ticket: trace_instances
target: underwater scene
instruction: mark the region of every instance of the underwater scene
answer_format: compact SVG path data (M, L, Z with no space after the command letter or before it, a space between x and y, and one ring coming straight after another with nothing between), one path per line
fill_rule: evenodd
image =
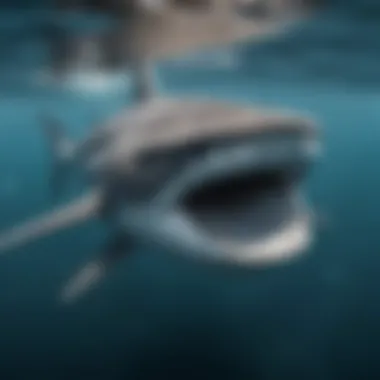
M90 80L92 87L78 85L78 78L61 87L46 76L46 48L41 26L53 17L48 4L34 4L18 1L0 6L0 379L64 379L97 380L142 379L339 380L380 379L380 306L376 294L380 284L380 91L380 5L373 1L331 0L307 16L289 24L281 32L250 42L233 44L184 58L161 60L155 66L155 78L160 95L177 99L186 96L267 109L284 109L314 120L322 148L302 182L301 188L313 215L313 240L295 260L268 267L216 265L190 258L148 240L122 247L125 255L100 283L76 302L63 305L59 298L60 290L77 270L93 260L105 249L113 224L95 219L61 230L8 252L2 252L3 232L72 202L87 192L89 187L81 173L73 173L72 180L60 184L60 196L52 193L51 181L54 158L42 126L49 116L62 125L70 140L82 142L100 125L125 107L133 108L132 81L128 73L116 74L111 85ZM152 230L161 223L157 218Z

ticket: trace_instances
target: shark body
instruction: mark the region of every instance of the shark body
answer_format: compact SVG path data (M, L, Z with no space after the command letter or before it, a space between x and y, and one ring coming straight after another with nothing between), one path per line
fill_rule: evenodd
M225 0L199 1L150 1L124 2L132 7L128 14L130 23L121 23L126 29L118 32L124 38L134 75L136 104L95 129L86 140L74 143L66 137L64 129L55 118L45 117L43 130L49 141L54 163L52 191L61 191L72 166L80 167L88 183L89 192L76 200L0 235L0 253L10 252L56 232L96 218L114 226L108 249L73 276L60 293L61 300L73 301L99 282L119 260L132 251L135 243L147 240L171 248L176 252L205 261L257 267L278 264L306 252L313 239L313 218L301 191L302 180L319 152L320 143L315 124L307 118L271 109L258 109L225 102L199 98L167 99L154 96L148 62L197 49L240 41L258 34L257 25L252 22L252 12L246 12L255 2ZM63 58L57 55L57 64Z
M96 130L84 141L75 144L70 142L56 124L49 120L44 129L49 139L59 177L59 167L72 164L79 165L88 180L89 192L73 202L21 226L12 229L0 236L0 253L16 249L64 228L71 228L92 218L96 218L115 225L115 236L111 237L110 249L83 269L69 281L62 294L65 300L74 300L106 274L117 261L130 251L131 242L147 240L202 260L255 267L276 264L299 255L310 245L313 235L313 219L300 190L302 179L318 154L319 142L314 123L306 118L271 110L253 109L225 102L202 99L169 99L157 98L131 110L124 111Z

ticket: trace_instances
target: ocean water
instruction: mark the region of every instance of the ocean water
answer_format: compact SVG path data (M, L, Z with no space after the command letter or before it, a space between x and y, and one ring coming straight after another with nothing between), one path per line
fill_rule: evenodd
M290 379L327 380L379 378L380 306L377 295L380 284L380 171L380 75L379 22L358 20L350 14L331 10L322 13L289 29L285 34L260 44L234 47L236 62L229 68L215 68L207 64L194 66L164 63L157 68L163 94L200 94L247 103L289 108L312 115L320 123L324 146L323 156L305 181L305 192L323 218L315 243L306 256L293 264L265 271L241 271L207 267L151 247L132 252L101 286L76 305L64 308L59 305L57 296L66 279L103 248L107 233L104 226L94 223L63 232L0 259L0 379L7 379L211 379ZM73 139L81 139L90 133L94 122L104 119L128 102L128 94L123 92L93 94L47 89L30 80L43 59L41 43L33 33L18 33L23 43L10 42L22 28L8 20L22 16L3 12L3 22L0 88L0 227L3 229L56 206L48 187L50 159L40 128L40 115L44 112L52 113L60 119ZM73 198L82 189L71 187L61 203ZM26 17L31 24L42 15L35 12Z

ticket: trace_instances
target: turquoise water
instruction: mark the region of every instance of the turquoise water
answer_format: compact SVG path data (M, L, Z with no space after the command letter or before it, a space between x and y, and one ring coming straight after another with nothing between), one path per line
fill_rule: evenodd
M51 237L2 259L0 266L0 378L63 379L71 378L86 379L216 378L243 379L344 379L377 378L380 373L376 348L380 337L380 305L377 300L380 242L379 226L380 186L378 167L380 160L380 92L379 77L380 57L375 36L379 28L375 23L360 23L340 14L322 14L290 31L285 35L260 46L240 46L237 50L242 65L229 71L172 67L164 64L159 69L163 91L170 94L200 93L249 103L288 107L314 115L320 124L324 142L324 156L308 177L305 189L316 208L324 217L316 243L305 257L292 265L263 272L241 271L206 267L174 257L153 247L143 249L124 261L106 281L80 303L68 308L59 308L57 297L60 287L75 270L100 250L105 241L106 228L95 223ZM37 41L28 43L16 52L12 67L3 60L0 82L0 227L4 228L54 206L48 190L49 156L39 127L38 114L44 110L54 113L65 123L70 136L80 139L90 132L92 122L106 117L121 107L128 97L124 94L86 97L82 94L39 89L24 83L30 68L38 61ZM71 199L79 189L68 190L67 199ZM357 32L351 40L353 27Z

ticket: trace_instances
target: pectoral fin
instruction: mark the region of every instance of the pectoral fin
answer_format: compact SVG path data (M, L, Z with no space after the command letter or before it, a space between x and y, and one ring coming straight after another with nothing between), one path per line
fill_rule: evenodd
M100 192L95 191L85 195L79 199L54 211L48 213L30 221L18 227L15 227L1 234L0 235L0 254L15 249L20 248L39 239L49 236L59 231L67 228L71 228L87 220L94 218L98 215L98 211L101 207L103 198Z
M89 262L83 267L73 276L69 280L63 288L60 296L60 300L65 303L71 303L83 296L94 287L98 285L101 281L121 259L130 254L134 247L133 240L123 232L119 232L111 239L103 253L97 258Z

